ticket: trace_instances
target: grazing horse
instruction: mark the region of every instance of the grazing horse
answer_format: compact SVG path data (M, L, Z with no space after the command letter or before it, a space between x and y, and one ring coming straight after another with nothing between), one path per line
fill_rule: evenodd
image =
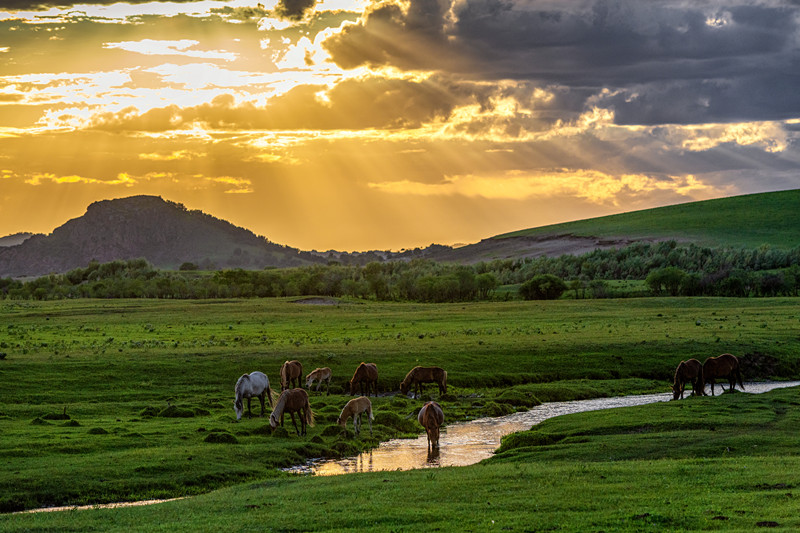
M350 400L344 407L336 423L344 428L349 417L353 417L354 431L358 436L360 432L362 414L366 412L368 416L368 420L370 431L370 435L372 435L372 420L374 419L371 402L368 397L360 396L360 397Z
M442 409L439 404L433 401L429 401L423 405L418 415L418 421L426 430L428 446L429 449L438 448L439 444L439 435L440 427L444 420L444 414Z
M350 382L350 387L349 394L352 395L355 393L356 385L360 385L360 391L363 396L364 392L364 384L366 383L368 397L370 394L370 386L374 387L375 396L377 397L377 392L378 372L376 364L372 363L366 363L362 362L357 368Z
M318 381L316 391L318 391L324 381L326 384L327 395L329 395L329 387L332 374L331 369L327 367L322 368L317 368L306 376L306 386L309 390L315 380Z
M292 361L285 361L280 369L281 391L288 389L293 385L296 387L301 387L302 369L302 364L298 361L294 360Z
M310 406L308 394L303 388L296 388L283 391L277 401L269 419L272 430L276 429L279 424L283 427L284 417L284 413L289 413L298 436L306 435L306 425L314 426L314 416ZM299 412L302 431L298 429L293 413Z
M705 396L705 384L710 382L712 391L712 396L714 396L714 386L716 378L727 377L729 382L729 389L734 390L737 379L743 391L744 389L740 372L739 361L737 357L731 354L726 353L719 356L707 358L703 364L702 373L702 382L701 389ZM725 391L724 387L720 384L721 388Z
M691 382L692 386L692 395L702 395L702 391L699 390L701 382L703 384L703 365L696 359L688 359L690 360L680 362L675 371L673 386L673 399L683 398L686 383Z
M412 386L414 389L414 397L418 398L423 391L422 383L437 383L439 388L440 395L447 393L447 372L439 367L426 367L416 366L409 372L400 384L400 393L406 396Z
M243 374L237 381L235 388L235 394L234 407L237 420L241 419L243 412L243 399L247 398L248 412L248 417L252 416L251 409L251 397L258 397L261 404L261 416L264 416L265 406L265 397L268 399L271 409L273 405L272 393L267 376L263 372L255 371L248 374Z

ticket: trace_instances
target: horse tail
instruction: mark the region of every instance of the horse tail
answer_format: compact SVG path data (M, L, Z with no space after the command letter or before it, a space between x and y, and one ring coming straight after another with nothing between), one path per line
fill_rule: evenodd
M445 369L443 372L443 384L444 392L446 395L447 391L447 372Z
M742 390L744 390L744 386L743 384L739 366L738 363L735 369L735 373L738 380L740 387L741 385Z
M306 398L305 407L305 418L307 425L313 427L315 424L315 419L314 414L310 406L310 402Z
M374 420L373 410L372 407L371 402L368 407L368 410L369 420Z
M271 388L269 384L268 384L266 388L266 396L268 400L270 407L274 407L272 406L277 402L278 398L275 393Z

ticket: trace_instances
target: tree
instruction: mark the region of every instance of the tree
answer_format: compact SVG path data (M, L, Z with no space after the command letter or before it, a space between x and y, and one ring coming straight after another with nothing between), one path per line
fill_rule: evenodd
M550 274L540 274L523 283L519 288L519 292L522 297L527 300L551 300L560 298L567 288L566 284L562 279Z

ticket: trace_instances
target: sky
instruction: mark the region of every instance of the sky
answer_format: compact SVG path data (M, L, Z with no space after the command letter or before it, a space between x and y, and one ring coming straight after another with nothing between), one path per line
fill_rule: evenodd
M800 3L796 0L650 0L275 0L89 1L57 0L5 0L0 3L0 236L23 232L48 233L70 219L81 216L93 201L147 194L199 209L280 243L302 249L353 251L470 243L502 233L549 224L690 201L800 187Z

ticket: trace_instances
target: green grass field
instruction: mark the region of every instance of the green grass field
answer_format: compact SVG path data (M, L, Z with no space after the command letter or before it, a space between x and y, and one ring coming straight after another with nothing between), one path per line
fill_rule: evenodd
M533 236L557 234L572 234L580 236L612 237L654 237L680 239L706 246L718 247L755 248L765 244L782 249L800 247L800 189L747 195L681 204L528 229L497 236L496 238L516 236Z
M538 505L535 531L571 508L563 499L591 494L635 496L618 483L636 469L635 483L655 484L679 471L672 491L699 483L686 473L700 462L705 493L725 496L730 454L711 457L701 445L684 455L658 454L658 449L696 439L705 441L709 430L691 425L675 436L656 423L652 432L633 430L602 415L596 424L588 413L570 430L547 423L542 431L563 436L551 448L530 446L538 437L522 440L491 462L469 468L359 476L357 505L345 505L342 479L290 479L275 468L299 463L310 457L348 455L386 439L420 432L412 417L419 402L395 397L375 398L376 432L373 438L340 431L334 422L346 400L343 389L359 361L378 363L381 391L397 390L399 381L413 365L438 365L448 369L450 389L442 402L449 422L504 413L546 401L668 390L671 374L679 360L731 352L741 356L746 378L798 378L797 347L800 310L793 299L641 299L631 300L579 300L429 305L349 302L334 306L301 305L287 300L185 301L123 301L0 302L0 444L0 507L4 512L43 506L193 496L189 499L148 508L32 516L0 515L0 530L71 529L202 529L233 523L239 529L309 530L359 528L410 530L420 526L485 530L493 518L521 531L532 517L511 519L523 498ZM306 373L317 366L330 366L334 371L333 395L310 397L318 422L304 439L281 430L271 435L265 418L235 420L232 406L234 381L244 372L263 370L275 383L281 362L289 358L302 360ZM782 464L793 465L798 443L783 429L757 453L745 453L746 446L733 446L770 485L794 486ZM602 514L589 500L574 507L574 530L608 528L626 511L632 528L657 529L664 511L641 510L633 503ZM730 402L754 424L777 395L790 415L796 398L783 391L747 408L747 394L673 402L663 408L676 417L695 409L721 408ZM397 496L419 499L425 492L453 499L445 512L423 502L423 512L408 517ZM620 432L619 453L604 455L592 437ZM728 411L706 415L717 435L733 419ZM299 505L323 502L310 519L300 520ZM667 435L637 456L641 441L659 433ZM665 412L642 410L642 420L669 420ZM719 506L695 494L687 508ZM475 510L469 501L484 498L490 503ZM765 421L760 433L780 429ZM703 524L718 525L702 513ZM464 490L464 501L451 495Z

